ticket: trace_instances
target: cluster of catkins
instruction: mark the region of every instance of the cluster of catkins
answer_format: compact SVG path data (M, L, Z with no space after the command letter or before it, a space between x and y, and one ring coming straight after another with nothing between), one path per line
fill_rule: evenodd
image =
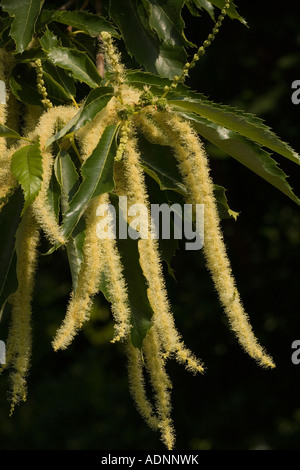
M110 125L119 125L119 135L114 168L115 194L128 197L128 204L142 204L150 209L150 202L148 197L138 144L139 132L151 142L172 147L187 193L187 204L204 204L205 221L204 228L204 254L221 303L229 319L231 327L244 349L264 367L274 367L273 362L256 340L240 299L225 248L206 153L198 136L189 123L175 113L167 103L154 102L141 105L143 92L126 84L126 73L109 34L103 32L102 39L111 81L115 92L108 104L93 120L75 133L75 139L78 146L82 163L86 161ZM147 295L153 311L152 324L140 349L133 346L130 337L132 320L126 282L116 241L112 238L99 239L96 229L98 218L95 211L99 205L110 203L109 194L105 193L93 199L85 212L86 232L83 250L83 259L76 287L71 294L65 317L53 340L53 350L65 349L88 318L93 299L99 289L99 279L105 273L115 328L113 341L122 341L126 344L130 390L140 413L151 427L160 431L162 441L168 449L174 448L175 435L171 417L171 382L166 370L166 360L174 358L192 372L203 372L203 365L186 347L175 325L163 277L162 263L157 240L149 236L138 239L138 248L141 268L147 283ZM40 113L39 108L29 107L23 135L33 141L39 139L43 160L43 179L40 192L32 204L23 215L19 232L17 268L18 288L9 300L12 306L10 327L7 344L7 366L12 369L11 407L26 397L26 376L29 368L31 349L31 303L37 259L40 230L53 243L66 244L56 217L48 203L47 194L55 159L51 148L45 144L54 133L58 119L62 123L68 123L79 110L74 106L52 106ZM4 138L0 138L0 197L3 204L17 186L10 169L11 155L26 143L22 140L10 147ZM8 96L7 105L0 105L0 124L13 125L16 102L12 96ZM0 64L0 78L7 83L12 63L11 56L2 50ZM154 393L151 401L147 396L147 379L152 387Z

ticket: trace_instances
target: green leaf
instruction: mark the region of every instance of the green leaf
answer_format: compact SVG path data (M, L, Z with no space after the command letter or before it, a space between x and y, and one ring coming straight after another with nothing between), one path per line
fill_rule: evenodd
M33 47L19 54L16 54L15 57L16 64L20 63L24 64L27 63L31 63L37 60L38 59L44 60L46 56L44 51L41 48L37 47Z
M59 184L55 175L53 171L52 173L49 186L47 192L47 197L49 204L52 209L52 211L55 215L57 222L59 221L60 207L60 201L61 193Z
M65 237L69 238L82 215L86 209L90 201L95 197L112 190L114 186L113 175L113 163L115 154L114 143L118 126L113 125L106 128L95 149L91 155L86 161L82 167L82 172L83 180L78 190L70 202L62 224L62 231Z
M155 71L163 77L167 77L171 79L175 76L180 75L184 66L186 62L186 53L182 47L175 46L171 46L163 42L159 49L159 55L155 62Z
M129 238L126 240L118 240L118 246L124 270L124 276L126 280L128 291L129 302L131 310L132 320L131 340L133 345L138 348L142 348L143 341L147 333L151 326L151 320L153 312L148 299L146 281L141 268L139 260L138 244L137 240L133 240Z
M223 127L231 130L242 135L279 154L300 165L300 157L288 144L281 141L277 136L269 127L265 125L261 119L253 115L231 107L226 105L217 104L210 101L204 97L196 98L197 94L194 94L195 98L179 98L173 97L169 102L176 110L180 111L184 110L188 112L191 111Z
M63 86L62 86L57 82L55 80L51 74L45 73L44 72L43 77L43 78L45 82L45 86L47 91L47 95L50 100L56 104L60 103L61 105L65 105L67 101L68 102L72 101L72 98L68 92L68 90L67 92Z
M16 44L16 52L19 53L24 51L29 44L34 34L35 24L41 10L44 0L2 0L1 5L3 10L7 12L13 19L11 30L11 36L14 40Z
M10 80L10 86L13 93L22 103L41 106L41 101L42 97L37 90L37 80L36 71L28 64L20 63L13 69ZM45 84L49 100L55 105L65 105L67 100L71 100L70 96L62 85L56 81L53 75L47 72L44 75Z
M145 85L154 86L162 89L166 86L171 84L172 82L173 81L167 78L163 78L157 75L153 74L149 72L145 72L140 70L129 70L127 71L126 72L126 78L129 82L130 84L135 86L135 85L142 88Z
M147 71L166 77L171 78L175 75L179 75L181 72L186 59L186 55L183 47L171 46L165 43L160 44L159 39L149 30L145 28L148 20L142 21L141 16L141 11L142 5L138 4L133 0L119 0L110 2L110 14L114 21L118 26L122 34L128 53L133 56L138 63L145 67Z
M109 102L113 95L113 89L108 87L98 87L90 92L83 106L73 118L58 132L47 141L46 145L48 146L52 144L53 142L58 140L67 134L73 133L82 127L88 122L92 121L95 117Z
M294 193L291 187L288 183L286 174L279 168L277 162L271 157L269 153L264 150L254 142L226 128L225 128L196 115L186 113L182 113L182 116L189 120L197 132L218 147L278 189L298 204L300 204L300 200Z
M220 185L214 184L214 195L216 199L220 218L223 219L231 218L231 216L235 220L237 220L239 213L235 211L231 210L228 204L228 200L226 194L226 189Z
M242 24L247 25L247 23L245 19L239 15L236 9L236 6L232 1L231 4L227 11L227 15L232 19L236 19L240 21ZM224 9L223 8L225 4L225 0L209 0L211 4L212 4L216 6L220 9Z
M42 8L42 9L36 23L36 31L44 30L53 20L54 22L54 17L56 13L56 10L48 10L44 8Z
M1 48L5 46L8 41L10 40L9 31L12 22L12 18L8 16L4 18L0 18L0 46Z
M46 29L46 30L42 37L39 38L40 43L44 51L49 52L52 48L57 47L59 47L59 41L57 37L47 28Z
M164 191L168 190L175 191L184 197L187 197L187 192L182 180L181 176L177 167L177 161L170 147L150 143L145 139L140 137L139 146L141 153L142 166L146 174L147 174L158 183L160 189ZM236 220L238 213L230 209L225 193L226 189L218 185L214 185L214 191L216 199L220 218L222 219L232 217Z
M201 11L203 9L205 9L209 14L211 18L215 21L214 8L212 4L207 0L187 0L187 5L190 11L193 15L199 16L199 11L198 13L197 9Z
M0 311L2 312L4 305L11 294L16 291L18 285L16 273L15 239L16 233L19 223L24 200L22 192L20 188L18 188L9 199L7 203L2 209L0 213L0 224L1 228L0 235L0 264L1 268L0 273Z
M45 74L50 75L53 81L54 81L58 84L63 88L66 95L73 100L76 94L76 89L73 77L70 76L62 69L53 65L47 61L46 60L43 64L43 69Z
M75 79L85 83L92 88L97 88L100 84L102 79L98 73L95 65L88 56L84 53L77 50L71 49L64 47L53 47L47 55L47 59L54 65L62 68L70 73Z
M25 201L23 211L24 212L26 208L32 204L37 196L41 188L43 172L42 157L39 141L38 140L35 144L29 145L22 148L17 151L12 155L11 168L13 175L21 186L24 194Z
M186 191L177 167L177 162L170 147L150 143L144 138L140 137L139 142L139 147L141 151L141 158L144 171L152 177L159 185L161 190L165 190L169 189L178 191L181 194L186 195Z
M68 210L70 202L77 191L79 187L79 177L75 166L69 154L63 150L61 150L56 159L55 164L55 173L61 188L61 201L62 215L64 216ZM73 288L76 292L77 281L83 259L83 248L85 237L85 226L84 219L81 219L73 231L72 236L70 237L66 246L68 259L72 278Z
M75 10L73 11L57 11L47 12L48 14L51 13L51 21L55 21L72 27L82 31L90 36L95 37L99 35L103 31L109 32L113 37L119 37L119 36L115 28L104 18L102 16L84 11Z
M34 69L26 64L17 64L12 71L10 79L10 87L12 92L18 100L26 104L35 105L40 105L41 96L39 94L37 90L36 83L36 73Z
M184 29L185 25L183 20L181 14L185 1L183 0L168 0L164 2L159 2L155 0L142 0L149 19L149 24L152 29L155 30L159 38L164 42L168 43L173 46L188 46L192 48L193 44L187 40L184 34Z
M78 278L83 260L84 244L85 240L86 230L85 222L82 217L73 231L72 235L69 240L66 246L68 259L71 272L73 289L75 293L77 286Z
M60 150L55 161L55 175L61 189L61 205L62 215L64 216L69 208L69 204L71 200L76 193L80 185L79 181L79 177L75 166L69 154L64 150Z
M14 130L9 128L6 126L1 124L0 127L0 138L11 138L29 140L19 135L19 133Z
M100 111L102 111L111 99L114 93L113 88L107 87L99 87L96 89L91 91L88 96L85 102L77 120L75 125L71 128L71 132L75 132L82 127L88 122L92 121Z
M143 90L145 85L151 87L151 91L154 95L161 96L164 92L164 86L171 86L172 80L158 76L149 72L145 72L138 70L129 70L126 74L126 78L130 85L136 88ZM189 90L187 86L178 83L178 85L175 92L171 92L174 96L179 95L188 95Z

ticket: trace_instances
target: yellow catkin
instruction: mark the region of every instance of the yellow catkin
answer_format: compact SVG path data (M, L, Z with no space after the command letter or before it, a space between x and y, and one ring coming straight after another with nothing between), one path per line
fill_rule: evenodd
M130 309L126 283L123 273L123 269L121 260L116 241L114 238L107 237L103 239L99 239L99 245L103 253L104 269L107 279L107 287L113 315L115 320L115 333L112 342L116 342L122 340L127 337L131 328L131 313ZM110 204L108 194L103 194L99 199L99 204ZM109 224L112 229L112 220L110 220Z
M43 113L38 122L34 131L27 136L33 140L39 137L41 151L43 158L43 179L40 191L37 197L33 203L33 209L36 219L51 243L55 244L57 243L64 244L65 240L62 234L54 213L49 203L47 195L50 182L51 179L54 160L51 150L51 146L47 148L46 142L55 132L58 119L62 122L66 123L73 118L77 111L75 107L65 106L59 106L50 109Z
M161 347L156 327L152 327L148 332L143 344L143 351L145 359L145 363L153 390L155 397L157 414L159 419L159 428L161 433L161 437L168 450L172 450L175 443L175 435L171 417L171 393L172 385L165 369L165 361Z
M167 145L168 142L166 137L164 134L158 127L153 120L150 114L146 111L137 114L134 120L135 123L149 141L154 144Z
M91 203L85 214L86 224L86 233L83 251L83 260L79 274L76 289L72 293L65 318L52 343L54 350L62 349L66 349L89 316L94 296L98 293L100 286L100 279L102 274L105 274L108 282L107 287L112 307L112 311L115 321L115 332L113 342L119 341L124 339L128 336L130 329L130 311L125 280L122 273L122 267L115 240L110 238L104 239L99 238L97 232L97 226L99 219L97 215L97 209L100 204L109 204L108 196L105 194L94 199Z
M0 137L0 210L2 206L4 201L16 183L12 175L10 168L10 157L8 152L7 143L7 139ZM10 67L10 56L7 52L0 48L0 80L5 84L4 103L0 103L0 125L7 125L9 93L8 92L8 74Z
M103 254L102 261L104 265L105 273L109 280L108 287L110 294L112 311L115 321L115 332L113 341L118 341L125 338L129 331L130 327L130 312L127 292L125 280L122 271L122 266L115 239L107 238L102 240L98 239L98 248ZM107 126L116 123L118 119L117 111L120 104L117 100L112 99L108 104L94 119L78 132L76 136L78 140L81 152L82 160L85 161L93 151L97 145L102 134ZM104 194L97 199L96 207L101 204L109 204L108 194ZM128 95L128 100L134 99Z
M101 33L102 44L104 51L105 56L106 68L110 71L111 75L110 79L114 87L116 97L120 93L120 89L121 89L125 81L125 70L124 66L121 61L121 56L115 47L114 43L111 36L108 32L105 31Z
M198 137L189 124L170 112L156 113L156 121L168 136L169 144L174 150L189 196L189 202L193 204L204 204L204 254L222 305L229 319L231 327L244 349L264 367L275 367L273 361L259 344L252 330L248 316L243 308L233 275L223 239L216 202L213 193L213 183L210 175L208 161L205 151Z
M13 295L11 301L12 306L11 321L7 343L7 362L6 367L12 367L11 381L12 385L11 389L11 411L13 411L15 405L21 400L26 400L26 378L30 364L31 350L31 304L37 260L37 250L39 239L39 230L30 208L28 209L23 217L20 228L21 232L17 241L18 246L17 255L17 267L18 289Z
M65 318L61 326L58 330L53 340L52 345L55 351L61 349L66 349L70 344L75 336L89 316L92 305L93 297L98 293L100 276L104 267L103 257L103 253L99 248L99 240L96 233L97 223L96 210L99 203L99 198L95 198L90 205L85 214L86 226L86 232L83 250L83 259L78 277L76 289L72 292Z
M131 342L128 342L127 347L128 369L129 388L132 396L136 405L137 409L146 422L153 430L157 430L159 427L159 420L154 411L152 405L147 397L146 393L146 389L144 376L143 371L144 366L142 356L142 352L131 344Z
M185 364L187 368L196 372L203 372L203 366L184 345L174 323L174 319L171 313L164 280L162 266L158 246L158 240L151 238L151 224L149 224L148 231L148 237L144 239L139 239L138 246L140 258L140 262L143 272L148 283L148 297L154 313L153 318L153 322L157 327L164 347L167 355L175 354L178 361ZM140 164L140 156L137 150L137 143L135 137L131 134L124 155L124 162L127 181L127 185L128 207L132 204L140 204L149 209L149 204L144 177L143 171Z

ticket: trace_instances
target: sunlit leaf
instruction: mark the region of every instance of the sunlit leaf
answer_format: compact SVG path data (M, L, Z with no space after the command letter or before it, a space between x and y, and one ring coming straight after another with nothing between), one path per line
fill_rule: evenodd
M19 135L19 133L12 129L4 125L0 124L0 138L8 138L23 139L23 137Z
M13 175L21 186L24 194L25 201L23 211L24 212L27 207L32 204L40 191L43 177L43 171L42 156L40 148L39 139L36 143L24 147L16 151L12 156L11 167Z

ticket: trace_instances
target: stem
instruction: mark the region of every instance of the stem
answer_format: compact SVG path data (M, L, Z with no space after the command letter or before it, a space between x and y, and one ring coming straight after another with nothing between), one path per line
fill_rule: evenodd
M81 34L79 33L84 33L84 31L82 30L78 30L76 31L72 31L72 35Z
M73 95L70 95L71 98L74 105L78 110L79 108L79 106L75 99Z
M82 163L82 158L79 152L75 142L74 136L73 133L70 137L71 145L73 149L76 154L76 155L81 163Z
M99 74L103 79L105 75L105 58L101 51L102 40L101 35L98 35L96 39L97 39L97 48L98 50L96 56L96 64L97 70ZM100 0L96 0L95 3L95 9L97 14L100 15L102 14L102 7L101 2Z

